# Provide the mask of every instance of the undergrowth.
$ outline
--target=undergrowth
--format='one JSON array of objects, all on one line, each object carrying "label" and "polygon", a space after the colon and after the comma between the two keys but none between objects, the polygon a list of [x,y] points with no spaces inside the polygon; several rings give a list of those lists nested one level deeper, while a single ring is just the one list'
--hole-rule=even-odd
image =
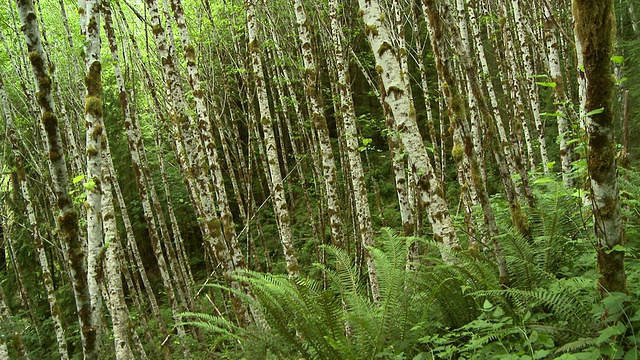
[{"label": "undergrowth", "polygon": [[[334,247],[325,247],[329,260],[326,265],[316,264],[318,278],[289,278],[285,276],[246,271],[236,274],[236,278],[251,289],[252,296],[243,295],[250,304],[257,321],[249,328],[239,328],[225,318],[202,314],[187,314],[199,320],[190,322],[218,335],[217,348],[221,357],[248,359],[623,359],[637,359],[640,325],[640,261],[637,241],[627,244],[628,293],[614,293],[603,299],[599,298],[595,254],[587,209],[580,206],[580,197],[566,192],[555,181],[537,184],[537,209],[529,209],[532,233],[524,238],[504,219],[500,220],[501,235],[497,239],[503,248],[511,280],[510,288],[500,286],[495,258],[488,246],[483,252],[452,251],[428,239],[402,237],[390,229],[384,229],[376,247],[370,249],[379,275],[381,299],[377,305],[372,302],[365,272],[347,252]],[[632,174],[626,174],[630,191],[623,193],[624,212],[628,224],[638,223],[639,213],[638,190]],[[406,265],[407,250],[413,241],[419,241],[425,254],[411,271]],[[636,234],[638,230],[630,227],[628,234]]]}]

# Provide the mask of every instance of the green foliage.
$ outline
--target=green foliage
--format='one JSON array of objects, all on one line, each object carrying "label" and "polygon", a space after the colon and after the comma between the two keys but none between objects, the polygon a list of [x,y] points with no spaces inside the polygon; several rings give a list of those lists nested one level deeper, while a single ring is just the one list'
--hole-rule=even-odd
[{"label": "green foliage", "polygon": [[[529,209],[531,232],[526,238],[510,227],[509,215],[498,217],[501,234],[497,240],[502,245],[512,281],[511,288],[501,288],[493,253],[487,250],[479,254],[452,250],[426,239],[400,237],[390,229],[384,230],[375,248],[370,248],[378,273],[382,300],[375,305],[370,297],[366,274],[343,249],[325,247],[329,260],[325,265],[317,264],[318,277],[293,279],[280,275],[243,272],[237,275],[238,280],[251,286],[253,296],[246,299],[263,314],[266,325],[240,329],[225,320],[207,315],[191,315],[199,320],[192,323],[219,334],[219,341],[239,341],[238,357],[255,358],[363,359],[376,358],[404,358],[427,359],[454,358],[487,359],[543,359],[635,358],[639,327],[640,263],[637,259],[637,244],[626,244],[630,294],[613,294],[602,300],[598,297],[595,252],[589,240],[589,223],[584,222],[580,200],[555,181],[538,181],[534,188],[538,204],[537,209]],[[406,270],[407,247],[417,240],[426,253],[416,265],[416,270]],[[625,196],[626,216],[637,220],[636,191]],[[628,173],[629,182],[635,180],[637,173]],[[496,198],[493,205],[500,207]]]}]

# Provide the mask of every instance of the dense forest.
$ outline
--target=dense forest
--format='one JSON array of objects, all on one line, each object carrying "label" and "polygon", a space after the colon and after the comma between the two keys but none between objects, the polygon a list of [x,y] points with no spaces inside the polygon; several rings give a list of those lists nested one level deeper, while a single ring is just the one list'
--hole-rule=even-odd
[{"label": "dense forest", "polygon": [[0,359],[638,359],[640,336],[640,133],[640,0],[318,0],[9,0],[0,4],[0,137]]}]

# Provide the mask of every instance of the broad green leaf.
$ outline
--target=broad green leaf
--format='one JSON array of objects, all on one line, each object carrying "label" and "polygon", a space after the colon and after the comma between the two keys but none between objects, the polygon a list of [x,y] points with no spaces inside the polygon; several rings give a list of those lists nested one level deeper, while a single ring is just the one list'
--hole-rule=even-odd
[{"label": "broad green leaf", "polygon": [[486,298],[483,305],[483,309],[486,309],[487,310],[492,308],[493,306],[493,304],[487,299]]},{"label": "broad green leaf", "polygon": [[623,56],[615,55],[611,57],[611,61],[615,63],[616,64],[623,64],[624,62],[624,58]]},{"label": "broad green leaf", "polygon": [[550,113],[544,112],[546,113],[540,113],[541,116],[557,117],[561,117],[565,115],[564,114],[560,112],[556,112]]},{"label": "broad green leaf", "polygon": [[92,180],[94,179],[89,179],[88,181],[83,184],[84,188],[89,191],[94,189],[96,185],[96,183]]},{"label": "broad green leaf", "polygon": [[613,325],[606,328],[601,331],[600,334],[596,340],[596,345],[600,345],[606,342],[613,337],[622,334],[626,331],[626,326],[622,323],[618,323],[615,325]]},{"label": "broad green leaf", "polygon": [[615,251],[624,252],[626,251],[626,248],[623,246],[619,244],[618,244],[611,248],[605,251],[607,254],[611,254],[610,253]]}]

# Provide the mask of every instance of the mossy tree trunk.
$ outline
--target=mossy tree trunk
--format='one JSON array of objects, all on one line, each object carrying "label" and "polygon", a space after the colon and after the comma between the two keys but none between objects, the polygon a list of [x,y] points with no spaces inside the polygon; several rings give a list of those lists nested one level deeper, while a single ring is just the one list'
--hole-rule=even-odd
[{"label": "mossy tree trunk", "polygon": [[98,357],[97,350],[96,331],[91,322],[91,305],[87,283],[87,275],[85,261],[85,247],[79,237],[79,226],[77,213],[74,209],[68,186],[68,176],[59,124],[52,95],[52,81],[47,66],[48,62],[42,46],[40,32],[32,1],[28,0],[17,0],[18,10],[33,72],[36,80],[37,99],[41,112],[40,120],[44,129],[48,150],[48,163],[59,213],[56,224],[62,241],[62,247],[68,261],[78,317],[81,329],[80,334],[85,359],[94,359]]},{"label": "mossy tree trunk", "polygon": [[85,107],[84,112],[86,143],[86,176],[84,186],[87,196],[86,201],[87,237],[87,266],[88,272],[87,276],[91,305],[91,323],[96,332],[96,349],[99,353],[101,345],[101,332],[102,296],[101,292],[102,272],[102,261],[103,235],[101,210],[102,188],[102,173],[101,140],[105,135],[103,123],[102,80],[101,76],[102,68],[100,53],[101,49],[100,32],[101,17],[99,0],[86,0],[84,8],[79,11],[85,15],[86,24],[82,24],[86,38],[84,50],[85,54]]},{"label": "mossy tree trunk", "polygon": [[0,75],[0,102],[4,111],[6,131],[11,145],[14,158],[14,164],[21,195],[23,199],[29,223],[29,231],[32,237],[40,266],[43,281],[46,292],[57,341],[60,358],[64,360],[69,358],[61,310],[57,299],[51,272],[51,268],[46,254],[36,210],[34,206],[28,186],[27,177],[25,170],[25,162],[20,143],[14,124],[2,77]]},{"label": "mossy tree trunk", "polygon": [[599,280],[601,296],[605,297],[614,292],[626,292],[626,276],[624,264],[624,250],[617,249],[625,243],[624,226],[621,215],[620,199],[617,182],[616,145],[614,138],[614,120],[613,93],[615,86],[615,79],[612,74],[611,60],[615,31],[614,0],[574,0],[572,6],[575,22],[575,32],[581,46],[587,85],[585,106],[588,143],[587,165],[590,178],[595,233],[597,238],[597,249],[598,271],[602,276]]},{"label": "mossy tree trunk", "polygon": [[385,101],[392,111],[397,127],[401,134],[401,141],[408,154],[413,170],[417,175],[419,197],[427,211],[427,215],[430,221],[435,239],[442,242],[449,248],[459,246],[458,238],[452,223],[442,184],[435,177],[434,171],[422,138],[418,129],[415,110],[406,90],[407,76],[402,73],[401,65],[396,54],[387,24],[383,21],[384,17],[380,5],[377,1],[360,0],[359,4],[361,8],[367,36],[372,48],[376,62],[376,69],[382,78],[385,96]]}]

